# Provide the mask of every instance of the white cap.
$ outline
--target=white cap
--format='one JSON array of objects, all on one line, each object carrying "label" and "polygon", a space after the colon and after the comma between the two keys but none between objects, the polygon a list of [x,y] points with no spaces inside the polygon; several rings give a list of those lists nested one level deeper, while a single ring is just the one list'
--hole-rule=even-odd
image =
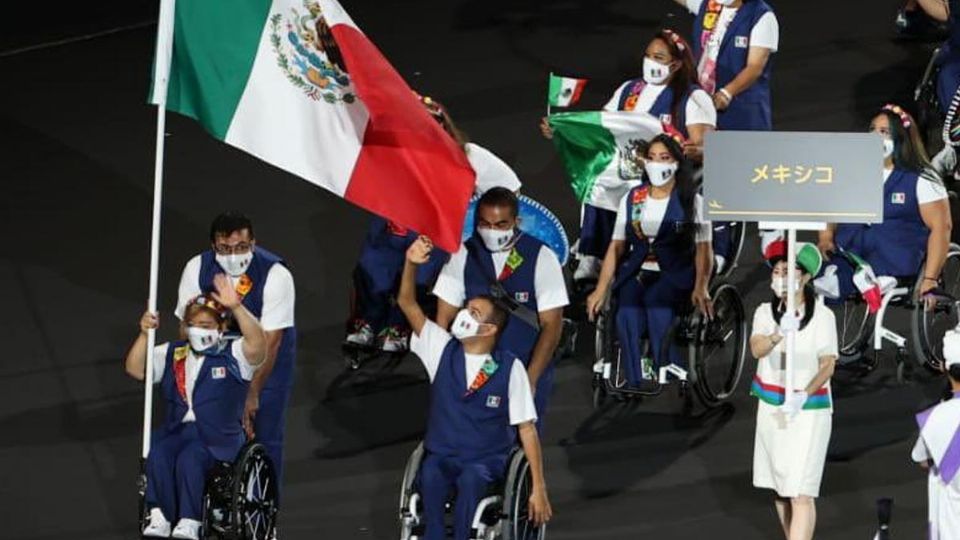
[{"label": "white cap", "polygon": [[960,365],[960,332],[955,329],[947,332],[943,339],[943,357],[947,368],[953,365]]}]

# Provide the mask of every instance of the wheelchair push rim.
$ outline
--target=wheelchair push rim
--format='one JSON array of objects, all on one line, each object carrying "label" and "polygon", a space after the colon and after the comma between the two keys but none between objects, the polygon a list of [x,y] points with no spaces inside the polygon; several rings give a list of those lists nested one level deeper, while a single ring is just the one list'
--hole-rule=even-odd
[{"label": "wheelchair push rim", "polygon": [[537,540],[545,538],[546,525],[536,526],[529,521],[528,508],[528,502],[531,492],[532,480],[530,476],[529,465],[522,451],[517,451],[511,461],[503,501],[508,504],[506,516],[507,521],[502,540]]},{"label": "wheelchair push rim", "polygon": [[694,388],[703,403],[709,406],[718,404],[727,399],[736,391],[741,377],[745,360],[747,338],[746,315],[742,299],[734,286],[722,283],[711,295],[714,302],[714,317],[711,321],[701,320],[697,342],[692,355],[694,378]]},{"label": "wheelchair push rim", "polygon": [[849,298],[841,304],[832,307],[838,322],[838,352],[843,357],[856,357],[863,353],[873,333],[872,315],[871,315],[867,304],[858,298]]},{"label": "wheelchair push rim", "polygon": [[252,444],[241,456],[236,465],[234,477],[232,514],[234,530],[239,531],[239,537],[243,540],[268,540],[272,537],[276,526],[277,508],[277,484],[274,470],[263,446],[259,444]]},{"label": "wheelchair push rim", "polygon": [[[925,309],[923,302],[918,302],[912,319],[914,352],[916,361],[934,371],[942,371],[944,366],[942,354],[942,341],[946,332],[957,327],[959,322],[953,305],[948,303],[939,303],[931,310]],[[949,295],[955,298],[960,298],[960,247],[955,244],[951,244],[941,275],[941,289]]]}]

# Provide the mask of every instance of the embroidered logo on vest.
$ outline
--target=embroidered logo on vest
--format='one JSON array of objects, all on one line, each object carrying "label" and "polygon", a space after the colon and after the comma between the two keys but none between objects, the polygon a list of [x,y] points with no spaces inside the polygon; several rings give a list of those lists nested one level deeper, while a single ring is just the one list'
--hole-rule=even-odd
[{"label": "embroidered logo on vest", "polygon": [[489,381],[490,377],[498,370],[498,364],[494,361],[492,357],[488,357],[484,362],[470,386],[467,390],[464,397],[467,397],[473,394]]},{"label": "embroidered logo on vest", "polygon": [[505,265],[500,274],[497,281],[503,281],[510,277],[521,265],[524,261],[523,258],[515,246],[511,251],[506,261]]},{"label": "embroidered logo on vest", "polygon": [[747,48],[749,43],[748,36],[735,36],[735,48]]},{"label": "embroidered logo on vest", "polygon": [[514,296],[516,301],[522,303],[527,303],[529,299],[529,292],[516,292]]},{"label": "embroidered logo on vest", "polygon": [[905,204],[906,200],[906,194],[902,192],[896,192],[891,194],[891,204]]},{"label": "embroidered logo on vest", "polygon": [[226,367],[211,367],[211,377],[214,379],[224,379],[226,376]]},{"label": "embroidered logo on vest", "polygon": [[240,277],[236,286],[236,291],[239,296],[241,300],[252,290],[253,286],[253,280],[246,274],[240,275]]},{"label": "embroidered logo on vest", "polygon": [[501,397],[499,396],[491,395],[487,397],[486,403],[486,407],[491,408],[499,408],[501,403]]}]

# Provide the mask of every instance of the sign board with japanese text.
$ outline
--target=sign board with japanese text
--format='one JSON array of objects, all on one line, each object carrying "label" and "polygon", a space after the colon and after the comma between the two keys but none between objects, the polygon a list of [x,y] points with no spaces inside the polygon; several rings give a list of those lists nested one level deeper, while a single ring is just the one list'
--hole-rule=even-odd
[{"label": "sign board with japanese text", "polygon": [[883,145],[879,135],[867,133],[759,132],[718,132],[707,134],[705,144],[704,195],[706,219],[717,221],[782,222],[878,223],[883,221]]}]

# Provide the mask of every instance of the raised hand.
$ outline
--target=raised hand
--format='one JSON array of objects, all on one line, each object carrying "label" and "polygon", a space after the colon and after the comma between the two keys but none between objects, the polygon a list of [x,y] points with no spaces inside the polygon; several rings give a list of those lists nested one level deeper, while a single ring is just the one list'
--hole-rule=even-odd
[{"label": "raised hand", "polygon": [[418,265],[424,264],[429,261],[430,255],[432,251],[433,247],[432,241],[428,237],[421,235],[414,241],[408,249],[406,256],[407,260],[413,264]]},{"label": "raised hand", "polygon": [[215,290],[212,294],[214,299],[226,308],[233,310],[241,305],[241,299],[227,277],[223,274],[218,274],[214,276],[213,283]]}]

